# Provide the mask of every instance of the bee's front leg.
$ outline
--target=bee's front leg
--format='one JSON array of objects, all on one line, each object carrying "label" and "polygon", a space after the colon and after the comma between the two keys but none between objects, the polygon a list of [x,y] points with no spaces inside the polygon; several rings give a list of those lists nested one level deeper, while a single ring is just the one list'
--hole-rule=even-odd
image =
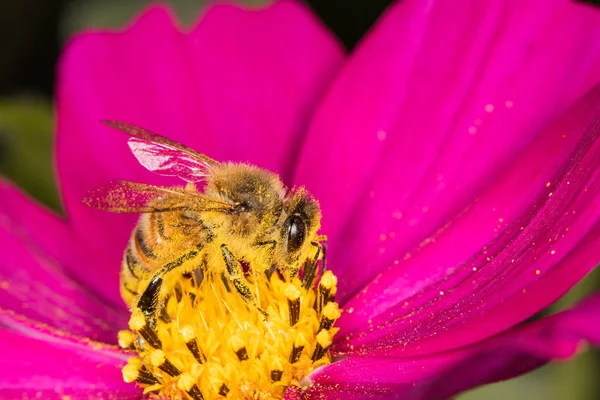
[{"label": "bee's front leg", "polygon": [[229,250],[225,244],[221,244],[221,249],[224,261],[226,265],[228,275],[235,288],[244,300],[256,307],[263,315],[267,316],[266,311],[259,307],[247,281],[244,275],[243,268],[239,262]]},{"label": "bee's front leg", "polygon": [[[273,240],[265,241],[257,242],[252,246],[260,248],[262,247],[266,247],[266,251],[268,255],[268,258],[264,265],[270,266],[263,271],[266,275],[269,280],[271,276],[275,271],[277,267],[273,262],[274,257],[275,249],[277,245],[277,241]],[[253,271],[256,273],[257,271]]]},{"label": "bee's front leg", "polygon": [[[323,259],[322,264],[324,268],[324,258],[326,246],[326,242],[322,245],[317,242],[311,242],[312,246],[316,247],[316,251],[314,256],[312,260],[307,259],[305,263],[305,267],[303,275],[302,284],[305,288],[309,288],[312,284],[314,279],[317,268],[317,264],[319,259]],[[323,251],[323,258],[321,258],[321,254]]]}]

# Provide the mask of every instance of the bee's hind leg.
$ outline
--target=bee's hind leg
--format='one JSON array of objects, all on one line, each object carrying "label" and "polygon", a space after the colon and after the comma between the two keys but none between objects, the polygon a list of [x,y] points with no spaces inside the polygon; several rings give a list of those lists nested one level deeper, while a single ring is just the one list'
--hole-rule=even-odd
[{"label": "bee's hind leg", "polygon": [[241,295],[244,300],[252,305],[266,317],[268,315],[265,310],[259,307],[247,281],[244,275],[243,269],[241,265],[227,247],[226,244],[222,244],[221,249],[224,261],[226,265],[228,275],[230,280],[237,291]]}]

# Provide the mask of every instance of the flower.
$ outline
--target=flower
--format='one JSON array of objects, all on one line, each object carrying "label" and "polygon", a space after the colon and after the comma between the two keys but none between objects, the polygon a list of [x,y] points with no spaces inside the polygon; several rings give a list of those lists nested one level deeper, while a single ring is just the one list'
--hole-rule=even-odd
[{"label": "flower", "polygon": [[595,295],[565,312],[529,323],[522,322],[553,302],[596,266],[600,241],[600,190],[598,129],[600,101],[600,12],[590,6],[563,1],[518,1],[486,6],[476,1],[405,1],[392,6],[353,53],[347,57],[333,37],[301,3],[282,0],[264,9],[251,11],[228,5],[212,5],[192,29],[182,34],[165,7],[151,7],[129,28],[120,33],[92,32],[80,35],[69,45],[59,67],[56,162],[67,218],[61,218],[33,203],[6,181],[1,185],[0,341],[3,351],[0,379],[1,397],[138,398],[141,389],[123,382],[120,370],[128,357],[114,346],[118,330],[126,326],[129,314],[119,298],[118,269],[135,217],[100,213],[80,204],[86,191],[116,178],[158,184],[178,184],[175,180],[153,175],[134,162],[121,138],[96,122],[107,118],[134,123],[167,135],[218,160],[247,161],[279,173],[286,184],[304,184],[320,200],[324,217],[322,230],[330,239],[328,263],[339,278],[338,300],[344,309],[331,351],[336,362],[312,372],[308,389],[288,388],[286,398],[373,398],[442,399],[476,385],[512,377],[554,359],[572,356],[584,341],[600,344],[600,295]]}]

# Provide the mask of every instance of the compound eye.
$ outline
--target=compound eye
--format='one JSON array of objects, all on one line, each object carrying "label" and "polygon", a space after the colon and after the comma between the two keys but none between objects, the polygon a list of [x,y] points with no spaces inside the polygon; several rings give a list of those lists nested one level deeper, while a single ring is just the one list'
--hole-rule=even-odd
[{"label": "compound eye", "polygon": [[288,252],[294,252],[298,251],[303,244],[306,238],[306,225],[304,221],[299,215],[293,215],[288,218],[289,223],[288,228],[287,248]]}]

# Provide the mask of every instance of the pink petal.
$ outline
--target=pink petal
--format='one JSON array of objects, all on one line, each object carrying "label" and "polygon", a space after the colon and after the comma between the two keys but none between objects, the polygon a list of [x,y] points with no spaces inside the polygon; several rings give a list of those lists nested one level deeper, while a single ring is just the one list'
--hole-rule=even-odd
[{"label": "pink petal", "polygon": [[184,184],[180,180],[159,177],[145,170],[129,152],[125,137],[98,123],[100,119],[118,120],[138,125],[174,139],[219,160],[249,161],[279,172],[288,178],[295,158],[296,150],[314,106],[343,59],[341,47],[304,5],[294,1],[280,1],[262,10],[249,10],[230,5],[211,5],[194,29],[186,33],[174,24],[170,11],[160,7],[152,7],[128,29],[120,33],[97,32],[80,35],[70,45],[60,65],[58,96],[58,115],[57,162],[65,205],[75,230],[84,240],[90,257],[104,261],[105,267],[91,274],[86,268],[73,269],[73,274],[97,290],[118,299],[117,267],[136,217],[116,216],[85,208],[80,202],[86,191],[116,178],[153,183]]},{"label": "pink petal", "polygon": [[116,356],[113,348],[97,343],[57,339],[50,341],[24,336],[19,333],[0,329],[0,346],[3,350],[3,355],[0,361],[0,398],[24,398],[65,399],[67,395],[71,399],[105,398],[134,399],[141,398],[141,390],[134,385],[123,382],[120,369],[125,361],[125,355]]},{"label": "pink petal", "polygon": [[324,216],[324,231],[330,238],[330,264],[345,284],[339,289],[342,301],[358,291],[363,285],[430,236],[493,185],[494,179],[539,132],[600,80],[600,11],[590,6],[564,0],[515,0],[490,4],[472,0],[457,1],[446,0],[430,1],[408,0],[395,4],[364,40],[338,77],[317,113],[302,153],[295,181],[306,185],[321,202]]},{"label": "pink petal", "polygon": [[[116,341],[116,331],[127,323],[127,316],[124,310],[115,308],[67,275],[64,266],[69,263],[72,268],[82,267],[84,258],[78,251],[78,242],[71,234],[66,223],[26,198],[14,188],[6,183],[0,183],[0,240],[3,250],[0,262],[0,309],[10,310],[73,334],[111,342]],[[97,266],[90,260],[87,265],[91,267]]]},{"label": "pink petal", "polygon": [[598,161],[600,157],[600,86],[598,86],[540,135],[498,176],[490,179],[488,191],[475,199],[463,212],[420,246],[414,254],[380,275],[345,305],[346,312],[339,323],[344,341],[337,346],[340,351],[369,349],[370,354],[378,350],[384,354],[409,355],[435,352],[468,344],[499,332],[529,317],[555,300],[598,264],[599,257],[596,250],[600,242],[600,174]]},{"label": "pink petal", "polygon": [[411,400],[424,399],[445,399],[470,388],[522,374],[552,359],[570,357],[580,350],[584,341],[600,344],[600,295],[596,295],[570,310],[515,329],[482,342],[450,352],[412,358],[383,358],[363,357],[349,358],[319,369],[310,375],[313,386],[298,397],[290,394],[289,398],[306,398],[335,399],[339,398],[358,399],[378,398]]},{"label": "pink petal", "polygon": [[12,224],[15,230],[15,234],[19,234],[48,254],[61,263],[68,263],[73,261],[70,255],[73,251],[75,238],[69,226],[65,220],[24,194],[11,183],[0,177],[0,217],[3,222]]}]

